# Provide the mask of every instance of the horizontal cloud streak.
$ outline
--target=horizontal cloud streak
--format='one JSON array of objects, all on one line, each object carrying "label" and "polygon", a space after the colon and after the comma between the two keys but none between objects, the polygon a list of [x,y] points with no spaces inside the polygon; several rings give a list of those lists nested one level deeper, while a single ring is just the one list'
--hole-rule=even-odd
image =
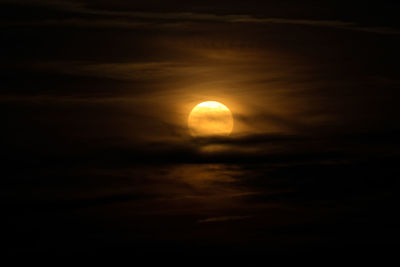
[{"label": "horizontal cloud streak", "polygon": [[[184,12],[147,12],[125,11],[119,11],[99,9],[88,7],[82,3],[65,1],[35,1],[21,1],[17,4],[24,5],[31,5],[65,11],[81,16],[84,15],[101,17],[103,18],[77,18],[49,20],[29,21],[3,21],[3,25],[53,25],[83,27],[116,28],[157,28],[162,27],[185,28],[186,23],[204,22],[225,23],[258,24],[278,24],[299,25],[340,29],[390,35],[400,35],[400,30],[395,28],[373,26],[363,26],[351,21],[331,20],[296,19],[273,17],[261,17],[250,14],[220,14],[206,13]],[[0,3],[11,3],[16,4],[12,1],[0,1]]]},{"label": "horizontal cloud streak", "polygon": [[199,220],[198,223],[202,223],[219,222],[234,221],[248,219],[246,218],[251,218],[251,216],[224,216],[220,217],[213,217],[205,219]]}]

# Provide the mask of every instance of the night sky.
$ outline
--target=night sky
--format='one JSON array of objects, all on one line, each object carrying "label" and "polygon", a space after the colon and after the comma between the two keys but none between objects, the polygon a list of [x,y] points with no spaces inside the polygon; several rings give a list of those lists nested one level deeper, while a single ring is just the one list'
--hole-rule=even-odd
[{"label": "night sky", "polygon": [[[34,0],[0,0],[0,76],[1,156],[0,195],[2,204],[2,243],[7,254],[68,253],[104,253],[130,255],[137,253],[204,256],[217,254],[300,255],[307,253],[389,253],[400,244],[400,221],[397,217],[399,200],[400,68],[400,3],[396,1],[370,1],[363,3],[344,1],[210,1]],[[231,136],[198,138],[191,136],[186,122],[193,106],[208,100],[218,101],[229,107],[235,120]]]}]

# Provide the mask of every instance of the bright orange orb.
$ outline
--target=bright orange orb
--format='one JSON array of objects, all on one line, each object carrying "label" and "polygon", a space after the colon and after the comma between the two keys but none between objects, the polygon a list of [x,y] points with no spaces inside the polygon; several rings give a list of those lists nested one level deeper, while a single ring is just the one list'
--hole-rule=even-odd
[{"label": "bright orange orb", "polygon": [[188,121],[188,125],[191,135],[195,137],[226,136],[230,135],[233,129],[233,117],[231,111],[224,105],[218,102],[214,101],[207,101],[199,104],[193,108],[189,116]]}]

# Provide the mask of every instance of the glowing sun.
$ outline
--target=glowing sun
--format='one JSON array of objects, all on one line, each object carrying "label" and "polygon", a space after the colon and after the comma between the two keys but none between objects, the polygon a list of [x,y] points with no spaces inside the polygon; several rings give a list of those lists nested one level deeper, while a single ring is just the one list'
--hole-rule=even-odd
[{"label": "glowing sun", "polygon": [[199,104],[194,107],[191,112],[188,119],[188,125],[191,135],[195,137],[218,136],[228,136],[232,132],[233,126],[233,117],[231,111],[224,105],[218,102],[214,101],[207,101]]}]

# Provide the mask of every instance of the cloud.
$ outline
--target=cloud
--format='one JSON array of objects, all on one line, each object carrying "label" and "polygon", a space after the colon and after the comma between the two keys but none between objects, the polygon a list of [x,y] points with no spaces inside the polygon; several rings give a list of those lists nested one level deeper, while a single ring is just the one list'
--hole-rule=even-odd
[{"label": "cloud", "polygon": [[203,219],[198,221],[198,223],[204,223],[219,222],[234,221],[247,219],[252,217],[250,216],[222,216],[220,217],[214,217]]},{"label": "cloud", "polygon": [[80,16],[96,16],[99,18],[76,18],[45,20],[22,22],[9,21],[8,24],[33,25],[58,25],[82,27],[117,28],[157,28],[161,27],[178,28],[184,28],[192,23],[201,22],[227,23],[248,24],[277,24],[298,25],[340,29],[388,35],[400,35],[400,30],[395,28],[375,26],[363,26],[351,21],[331,20],[298,19],[255,16],[251,14],[221,14],[207,13],[185,12],[154,12],[118,11],[92,8],[83,3],[66,1],[46,1],[26,0],[15,3],[13,1],[3,0],[0,3],[10,3],[22,5],[32,5],[42,7],[46,7],[73,13]]}]

